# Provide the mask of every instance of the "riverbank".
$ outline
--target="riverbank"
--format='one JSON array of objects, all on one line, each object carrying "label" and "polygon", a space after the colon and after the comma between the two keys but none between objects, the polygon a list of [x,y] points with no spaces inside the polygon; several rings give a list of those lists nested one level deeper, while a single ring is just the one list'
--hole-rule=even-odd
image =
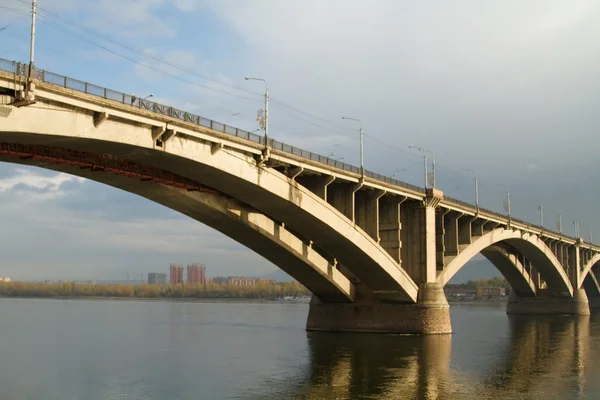
[{"label": "riverbank", "polygon": [[289,300],[311,295],[309,291],[297,282],[265,283],[243,286],[236,285],[206,284],[197,284],[159,285],[142,284],[138,285],[75,283],[70,282],[56,283],[10,282],[0,282],[0,297],[48,298],[73,299],[79,298],[112,299],[181,299],[268,300],[275,301],[279,299],[285,299]]}]

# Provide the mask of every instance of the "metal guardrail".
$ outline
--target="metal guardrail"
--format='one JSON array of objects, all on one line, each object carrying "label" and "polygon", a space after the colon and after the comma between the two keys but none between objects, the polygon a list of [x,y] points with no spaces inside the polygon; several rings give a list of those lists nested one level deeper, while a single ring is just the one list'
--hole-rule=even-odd
[{"label": "metal guardrail", "polygon": [[[221,132],[257,143],[264,144],[264,137],[250,132],[168,106],[120,92],[40,69],[36,69],[36,78],[43,82],[77,91],[117,102],[167,116]],[[359,174],[360,168],[305,150],[275,140],[269,139],[272,148],[287,153],[330,166],[354,173]],[[365,169],[365,175],[377,181],[407,189],[423,194],[426,192],[422,187],[388,177]],[[0,58],[0,70],[22,76],[28,76],[28,64],[8,60]],[[572,240],[577,240],[571,237],[515,218],[511,218],[512,222],[524,225],[532,229],[537,229]],[[476,210],[473,204],[460,200],[445,196],[444,200],[450,203]],[[480,211],[507,220],[507,215],[481,208]]]},{"label": "metal guardrail", "polygon": [[[36,78],[43,82],[66,88],[99,97],[167,116],[248,140],[264,145],[264,137],[259,135],[172,107],[134,96],[54,73],[41,69],[36,69]],[[271,139],[269,139],[271,148],[357,174],[360,173],[360,169],[350,164],[342,162]],[[374,179],[421,193],[425,193],[423,188],[369,171],[365,171],[365,175]],[[28,76],[28,64],[11,61],[0,58],[0,70],[22,76]]]}]

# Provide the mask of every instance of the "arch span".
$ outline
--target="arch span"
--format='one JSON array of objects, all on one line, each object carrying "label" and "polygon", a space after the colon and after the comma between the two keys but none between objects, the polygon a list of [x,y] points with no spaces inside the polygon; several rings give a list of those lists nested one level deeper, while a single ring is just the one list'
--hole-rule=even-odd
[{"label": "arch span", "polygon": [[[3,120],[0,129],[0,142],[52,146],[57,148],[109,155],[150,167],[166,171],[207,186],[249,205],[274,220],[282,222],[296,233],[313,242],[329,256],[336,259],[355,275],[380,298],[387,301],[413,303],[417,301],[418,287],[405,270],[371,237],[327,202],[275,169],[256,162],[256,158],[260,158],[261,151],[241,139],[227,137],[227,147],[222,147],[225,141],[211,131],[211,135],[203,134],[202,129],[182,121],[172,123],[166,118],[101,99],[78,93],[71,93],[69,98],[53,92],[52,85],[39,85],[38,90],[38,102],[35,107],[13,108],[9,117]],[[156,132],[165,132],[159,148],[156,139]],[[95,113],[103,113],[108,107],[110,111],[103,118],[95,119]]]},{"label": "arch span", "polygon": [[589,273],[584,277],[583,282],[583,287],[589,299],[596,298],[600,297],[600,284],[596,277],[593,273]]},{"label": "arch span", "polygon": [[481,250],[480,253],[494,265],[498,269],[508,282],[515,293],[520,297],[532,297],[536,295],[537,290],[531,276],[515,254],[510,253],[507,249],[500,246],[493,245]]},{"label": "arch span", "polygon": [[581,274],[581,277],[580,281],[583,282],[590,273],[593,267],[597,264],[600,266],[600,254],[597,254],[591,258],[583,267]]},{"label": "arch span", "polygon": [[354,298],[354,285],[327,260],[301,240],[282,226],[256,210],[236,200],[210,189],[177,187],[183,185],[184,181],[176,182],[176,177],[162,175],[161,183],[132,174],[131,171],[108,171],[92,167],[86,168],[82,165],[63,163],[47,158],[28,158],[22,153],[20,158],[0,156],[0,161],[29,165],[66,173],[96,181],[140,196],[174,210],[219,231],[267,259],[293,277],[305,286],[322,301],[331,302],[352,302]]},{"label": "arch span", "polygon": [[[527,233],[520,232],[502,228],[498,228],[479,237],[464,249],[448,263],[444,269],[438,276],[437,280],[440,284],[444,285],[474,256],[491,246],[498,244],[505,244],[516,250],[521,254],[531,261],[536,268],[542,275],[547,284],[549,289],[554,293],[573,296],[573,288],[564,270],[558,260],[547,246],[538,236]],[[522,279],[530,279],[524,274]]]}]

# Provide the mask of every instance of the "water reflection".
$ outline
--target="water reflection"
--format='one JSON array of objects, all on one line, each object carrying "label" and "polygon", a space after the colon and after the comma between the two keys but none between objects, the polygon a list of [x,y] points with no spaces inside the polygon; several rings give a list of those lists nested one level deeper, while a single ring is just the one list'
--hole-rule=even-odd
[{"label": "water reflection", "polygon": [[591,389],[586,381],[598,371],[597,364],[590,359],[590,317],[534,317],[507,317],[508,331],[505,337],[479,338],[487,341],[486,354],[472,354],[470,358],[487,357],[483,364],[462,356],[463,363],[452,360],[453,341],[465,339],[456,335],[417,337],[388,335],[308,333],[309,362],[302,386],[289,387],[286,398],[307,399],[373,399],[390,398],[423,399],[494,399],[503,398],[534,399],[595,398],[589,396]]}]

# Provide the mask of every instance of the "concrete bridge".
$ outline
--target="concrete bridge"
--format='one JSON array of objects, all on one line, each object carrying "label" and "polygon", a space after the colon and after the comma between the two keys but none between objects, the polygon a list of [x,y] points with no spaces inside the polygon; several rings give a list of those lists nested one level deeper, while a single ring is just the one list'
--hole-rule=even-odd
[{"label": "concrete bridge", "polygon": [[600,247],[445,196],[439,189],[424,189],[272,140],[265,144],[262,137],[193,114],[42,70],[35,70],[30,80],[27,65],[0,59],[0,161],[37,166],[101,182],[141,196],[175,210],[216,229],[268,259],[310,289],[314,295],[307,322],[308,330],[355,331],[411,333],[451,333],[449,309],[442,287],[478,252],[488,258],[508,280],[514,291],[507,310],[510,314],[590,314],[589,299],[599,298]]}]

